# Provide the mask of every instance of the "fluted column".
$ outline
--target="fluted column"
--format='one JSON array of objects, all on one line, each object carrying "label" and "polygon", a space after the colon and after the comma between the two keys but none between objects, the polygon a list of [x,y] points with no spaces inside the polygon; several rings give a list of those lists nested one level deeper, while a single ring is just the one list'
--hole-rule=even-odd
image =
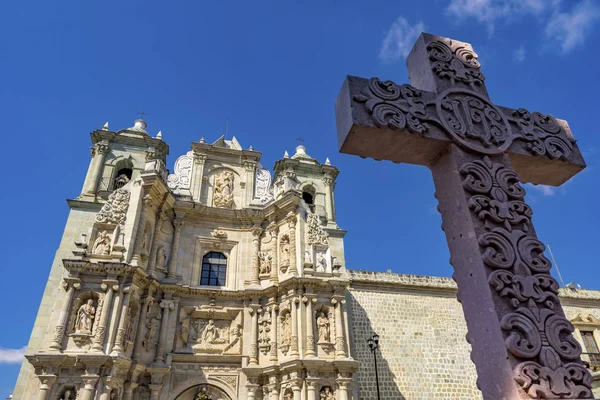
[{"label": "fluted column", "polygon": [[277,321],[277,313],[278,307],[275,303],[270,306],[271,318],[271,329],[270,336],[271,345],[270,352],[270,361],[275,362],[277,361],[278,357],[277,329],[278,326]]},{"label": "fluted column", "polygon": [[124,298],[121,307],[121,311],[117,331],[115,343],[112,349],[112,355],[118,355],[124,353],[124,345],[126,330],[127,317],[127,313],[129,305],[130,297],[130,287],[123,289],[124,294]]},{"label": "fluted column", "polygon": [[307,387],[307,400],[317,400],[317,391],[318,379],[312,378],[308,378],[306,379]]},{"label": "fluted column", "polygon": [[351,378],[349,374],[345,373],[340,373],[339,372],[338,377],[336,380],[338,386],[337,393],[337,400],[348,400],[348,387],[352,379]]},{"label": "fluted column", "polygon": [[[142,328],[146,322],[147,315],[148,309],[153,303],[154,299],[152,295],[154,291],[149,287],[148,292],[145,298],[141,307],[142,307],[140,315],[140,319],[138,320],[137,329],[138,335],[142,330]],[[137,334],[136,336],[136,340],[134,343],[134,349],[132,358],[135,362],[139,359],[141,344],[141,340],[137,340]]]},{"label": "fluted column", "polygon": [[298,272],[297,266],[296,251],[296,226],[297,218],[294,214],[290,214],[287,219],[289,231],[290,247],[290,265],[289,270],[292,275],[296,275]]},{"label": "fluted column", "polygon": [[66,290],[66,294],[61,311],[52,342],[49,347],[53,350],[60,351],[62,350],[62,344],[64,336],[67,326],[69,313],[74,293],[74,291],[79,289],[81,287],[80,282],[64,282],[64,287]]},{"label": "fluted column", "polygon": [[162,227],[162,225],[167,218],[163,211],[156,213],[154,231],[152,242],[150,250],[150,256],[148,264],[147,269],[148,274],[152,275],[155,271],[156,265],[158,238],[160,230]]},{"label": "fluted column", "polygon": [[260,311],[260,306],[253,304],[250,305],[251,325],[250,353],[249,364],[252,365],[258,365],[258,314]]},{"label": "fluted column", "polygon": [[291,337],[291,341],[290,356],[299,356],[299,346],[298,329],[297,306],[298,300],[295,296],[290,299],[291,303],[291,318],[292,322]]},{"label": "fluted column", "polygon": [[336,336],[335,343],[336,357],[346,357],[345,348],[344,327],[342,317],[342,307],[345,301],[341,296],[332,298],[332,303],[335,308],[335,318]]},{"label": "fluted column", "polygon": [[253,241],[252,239],[253,246],[252,265],[252,269],[251,273],[252,273],[250,281],[251,284],[260,285],[259,274],[259,263],[260,241],[260,237],[262,233],[262,229],[256,224],[252,229]]},{"label": "fluted column", "polygon": [[57,376],[52,374],[44,374],[42,375],[36,375],[40,381],[39,390],[37,400],[48,400],[53,385],[57,378]]},{"label": "fluted column", "polygon": [[174,232],[169,263],[168,274],[168,280],[176,280],[177,276],[177,270],[178,256],[180,240],[181,231],[183,227],[184,223],[183,217],[177,216],[173,222],[174,228]]},{"label": "fluted column", "polygon": [[203,154],[198,154],[194,153],[193,157],[194,161],[193,178],[193,185],[191,185],[191,189],[196,190],[191,193],[193,198],[194,202],[201,203],[202,187],[202,179],[204,175],[204,166],[207,160],[207,156]]},{"label": "fluted column", "polygon": [[84,185],[82,192],[85,195],[93,195],[96,193],[101,169],[105,159],[106,155],[109,151],[109,146],[107,142],[99,142],[94,145],[91,149],[92,160],[85,180]]},{"label": "fluted column", "polygon": [[159,398],[163,385],[161,384],[150,384],[149,387],[151,391],[151,400],[159,400]]},{"label": "fluted column", "polygon": [[159,307],[163,309],[163,313],[161,323],[159,343],[154,362],[160,364],[164,364],[164,358],[166,342],[169,315],[169,311],[174,309],[174,300],[166,299],[161,302]]},{"label": "fluted column", "polygon": [[306,330],[307,328],[306,337],[306,357],[316,357],[315,347],[314,326],[314,317],[312,305],[315,300],[313,296],[308,296],[303,297],[303,301],[306,306]]},{"label": "fluted column", "polygon": [[106,294],[103,303],[100,319],[96,328],[96,332],[92,346],[92,350],[96,352],[102,352],[106,333],[106,326],[111,310],[113,292],[118,290],[119,288],[115,281],[110,281],[102,283],[101,288],[106,291]]},{"label": "fluted column", "polygon": [[87,374],[82,376],[84,386],[81,390],[81,400],[93,400],[95,393],[95,387],[98,380],[99,376],[95,374]]}]

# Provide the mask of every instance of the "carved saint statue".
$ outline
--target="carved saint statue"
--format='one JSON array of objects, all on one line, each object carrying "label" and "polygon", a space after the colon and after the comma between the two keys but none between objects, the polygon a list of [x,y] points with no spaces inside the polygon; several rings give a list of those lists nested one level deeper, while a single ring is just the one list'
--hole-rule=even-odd
[{"label": "carved saint statue", "polygon": [[284,400],[293,400],[293,393],[289,388],[285,393],[283,399]]},{"label": "carved saint statue", "polygon": [[280,263],[282,267],[286,267],[290,265],[290,246],[289,237],[286,235],[282,237],[280,246],[281,250],[281,263]]},{"label": "carved saint statue", "polygon": [[213,319],[210,319],[207,324],[202,331],[201,336],[201,341],[204,343],[210,343],[214,342],[217,337],[218,333]]},{"label": "carved saint statue", "polygon": [[259,336],[258,340],[259,344],[264,345],[268,345],[270,341],[269,333],[270,331],[269,320],[266,320],[262,321],[259,327]]},{"label": "carved saint statue", "polygon": [[213,202],[216,207],[230,207],[233,202],[233,189],[234,177],[233,172],[229,171],[222,171],[216,175],[214,191]]},{"label": "carved saint statue", "polygon": [[320,394],[320,400],[335,400],[336,398],[331,389],[331,387],[327,386],[326,386],[322,388]]},{"label": "carved saint statue", "polygon": [[259,252],[260,270],[260,274],[269,274],[271,273],[272,263],[272,257],[270,253],[265,252],[261,252],[260,254]]},{"label": "carved saint statue", "polygon": [[330,342],[330,324],[329,320],[323,311],[322,311],[317,319],[318,335],[318,341],[321,342]]},{"label": "carved saint statue", "polygon": [[317,271],[320,272],[326,272],[327,270],[327,263],[326,258],[324,254],[319,252],[317,255]]},{"label": "carved saint statue", "polygon": [[290,345],[291,341],[291,315],[290,313],[286,313],[284,317],[283,317],[281,321],[282,325],[282,344],[285,345]]},{"label": "carved saint statue", "polygon": [[94,319],[95,309],[93,305],[93,299],[88,299],[86,303],[81,306],[80,307],[77,313],[77,318],[75,327],[76,333],[82,333],[91,334],[92,326],[92,320]]},{"label": "carved saint statue", "polygon": [[164,269],[167,263],[167,252],[165,248],[165,246],[160,246],[158,250],[156,260],[156,267],[159,269]]},{"label": "carved saint statue", "polygon": [[75,397],[70,389],[67,389],[64,393],[60,398],[60,400],[74,400],[75,398]]},{"label": "carved saint statue", "polygon": [[98,235],[93,245],[92,250],[92,254],[106,255],[110,255],[110,244],[111,236],[105,231],[101,231]]},{"label": "carved saint statue", "polygon": [[143,345],[147,352],[156,342],[156,339],[158,331],[159,323],[158,319],[152,315],[146,322],[147,331],[144,337]]}]

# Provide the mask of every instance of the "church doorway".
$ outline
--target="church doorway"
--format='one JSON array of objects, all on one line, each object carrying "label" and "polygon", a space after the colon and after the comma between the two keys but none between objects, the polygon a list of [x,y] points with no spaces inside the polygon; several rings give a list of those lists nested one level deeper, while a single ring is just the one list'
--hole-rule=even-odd
[{"label": "church doorway", "polygon": [[224,391],[216,386],[208,384],[202,384],[200,385],[196,385],[189,388],[184,391],[175,398],[175,400],[237,400],[232,398]]}]

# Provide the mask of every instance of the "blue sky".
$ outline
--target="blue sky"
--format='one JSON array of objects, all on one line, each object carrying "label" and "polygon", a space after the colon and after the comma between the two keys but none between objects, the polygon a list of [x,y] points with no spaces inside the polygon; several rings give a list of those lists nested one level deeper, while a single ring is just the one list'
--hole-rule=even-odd
[{"label": "blue sky", "polygon": [[528,200],[533,208],[537,232],[542,241],[550,243],[566,282],[574,281],[586,288],[600,289],[600,281],[594,252],[600,241],[597,207],[600,144],[596,116],[600,83],[597,77],[600,4],[592,1],[498,0],[379,1],[281,1],[188,1],[170,2],[148,1],[59,2],[6,0],[0,3],[0,50],[2,79],[0,100],[3,153],[0,164],[9,180],[0,197],[4,228],[0,234],[3,251],[0,318],[6,325],[0,332],[0,398],[10,393],[17,376],[22,347],[26,345],[68,211],[65,199],[79,195],[89,161],[89,132],[108,122],[113,130],[129,127],[143,108],[152,135],[161,130],[170,147],[169,166],[203,136],[212,143],[224,131],[226,118],[230,118],[229,132],[244,145],[263,152],[263,164],[270,168],[286,149],[291,153],[302,135],[309,154],[323,162],[327,156],[341,171],[336,190],[339,226],[347,230],[346,255],[348,268],[428,275],[450,276],[449,256],[436,205],[431,175],[427,168],[366,160],[338,153],[333,104],[346,74],[408,82],[404,59],[420,30],[472,43],[479,55],[491,99],[498,104],[541,111],[568,120],[589,167],[561,188],[528,187]]}]

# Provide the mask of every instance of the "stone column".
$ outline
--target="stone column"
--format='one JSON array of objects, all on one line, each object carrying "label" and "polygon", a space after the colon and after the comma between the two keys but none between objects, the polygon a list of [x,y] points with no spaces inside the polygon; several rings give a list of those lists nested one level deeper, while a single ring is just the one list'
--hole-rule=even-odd
[{"label": "stone column", "polygon": [[39,390],[37,400],[48,400],[53,385],[57,378],[57,376],[52,374],[44,374],[42,375],[36,375],[40,381]]},{"label": "stone column", "polygon": [[270,376],[269,379],[268,389],[269,391],[269,400],[279,400],[279,382],[277,376]]},{"label": "stone column", "polygon": [[255,225],[252,229],[253,241],[252,239],[253,246],[252,267],[250,283],[254,285],[260,285],[259,274],[259,263],[260,241],[260,237],[262,233],[262,230],[259,225]]},{"label": "stone column", "polygon": [[316,357],[315,347],[314,326],[314,317],[312,303],[317,300],[312,297],[307,295],[302,299],[306,306],[306,357]]},{"label": "stone column", "polygon": [[110,395],[114,387],[113,382],[113,378],[110,376],[104,378],[104,383],[102,393],[99,400],[111,400]]},{"label": "stone column", "polygon": [[317,389],[318,381],[320,381],[316,378],[308,378],[306,379],[307,387],[307,400],[317,400]]},{"label": "stone column", "polygon": [[270,355],[270,361],[276,362],[278,358],[277,327],[278,327],[277,320],[277,315],[278,305],[274,304],[270,306],[271,318],[271,330],[270,334],[271,334],[270,338],[271,342]]},{"label": "stone column", "polygon": [[92,160],[85,180],[84,185],[82,192],[85,195],[94,195],[97,190],[100,173],[105,159],[106,154],[108,154],[109,150],[108,142],[103,141],[98,143],[97,143],[92,147],[91,152]]},{"label": "stone column", "polygon": [[149,387],[151,391],[151,400],[159,400],[159,398],[163,385],[161,384],[150,384]]},{"label": "stone column", "polygon": [[290,263],[289,270],[292,275],[297,275],[298,271],[297,267],[296,250],[296,226],[297,218],[295,215],[291,214],[287,219],[289,231],[290,247]]},{"label": "stone column", "polygon": [[156,213],[154,231],[150,252],[150,256],[147,269],[148,274],[152,275],[156,267],[155,262],[156,264],[157,253],[158,247],[157,249],[158,239],[159,233],[163,223],[167,218],[163,211]]},{"label": "stone column", "polygon": [[193,156],[194,161],[193,178],[194,184],[190,187],[196,190],[196,192],[192,192],[192,197],[195,202],[201,202],[202,184],[202,180],[204,173],[204,166],[207,159],[207,156],[203,154],[198,154],[194,153]]},{"label": "stone column", "polygon": [[79,289],[81,287],[80,282],[64,282],[63,286],[66,290],[66,294],[54,335],[52,342],[49,346],[51,350],[62,351],[62,343],[67,326],[69,313],[74,293],[74,291]]},{"label": "stone column", "polygon": [[340,296],[332,298],[332,303],[335,308],[335,328],[336,334],[335,343],[336,357],[346,357],[345,347],[344,328],[342,317],[342,307],[345,302]]},{"label": "stone column", "polygon": [[154,362],[160,364],[164,364],[164,357],[168,324],[169,315],[169,311],[174,309],[174,301],[169,299],[161,300],[160,307],[163,309],[163,313],[161,323],[160,334],[158,348],[156,352],[156,356]]},{"label": "stone column", "polygon": [[293,400],[302,400],[301,391],[302,385],[302,381],[303,380],[299,379],[299,375],[298,372],[292,372],[291,377],[292,375],[292,382]]},{"label": "stone column", "polygon": [[249,204],[253,199],[254,192],[255,174],[257,163],[253,161],[246,161],[242,164],[245,170],[245,175],[246,185],[245,189],[243,193],[243,198],[244,204]]},{"label": "stone column", "polygon": [[176,281],[177,275],[178,252],[179,248],[180,239],[181,231],[184,225],[184,221],[182,216],[177,215],[173,223],[174,227],[174,231],[170,257],[167,277],[169,280]]},{"label": "stone column", "polygon": [[247,400],[255,400],[256,391],[258,390],[259,386],[260,385],[254,384],[248,384],[246,385],[247,395]]},{"label": "stone column", "polygon": [[299,356],[299,348],[298,327],[297,308],[298,300],[295,296],[290,299],[291,309],[291,318],[292,322],[291,331],[291,339],[290,356]]},{"label": "stone column", "polygon": [[271,273],[271,278],[270,276],[271,281],[276,282],[278,281],[279,261],[278,255],[279,253],[279,239],[278,241],[279,233],[278,225],[274,225],[271,231],[271,234],[275,241],[273,255]]},{"label": "stone column", "polygon": [[326,204],[326,209],[328,217],[328,223],[335,223],[335,213],[333,205],[333,189],[334,183],[332,177],[326,174],[322,179],[327,191],[325,198]]},{"label": "stone column", "polygon": [[139,385],[139,384],[134,382],[130,382],[126,384],[125,385],[123,396],[123,400],[133,400],[133,393],[135,390]]},{"label": "stone column", "polygon": [[[132,265],[137,266],[141,266],[144,260],[143,255],[144,253],[146,257],[145,260],[148,261],[149,248],[144,248],[143,244],[144,238],[146,234],[146,223],[148,212],[148,208],[152,207],[152,197],[148,194],[144,194],[142,201],[142,208],[140,214],[135,243],[135,250],[132,259]],[[146,247],[150,245],[150,243],[146,243]]]},{"label": "stone column", "polygon": [[[153,295],[152,297],[153,292],[151,288],[149,288],[149,291],[141,305],[140,319],[138,320],[137,329],[136,339],[141,332],[142,328],[146,322],[148,308],[153,304],[154,300]],[[136,361],[138,360],[140,353],[141,344],[141,340],[134,342],[133,360]]]},{"label": "stone column", "polygon": [[258,314],[260,311],[260,307],[256,304],[252,304],[254,305],[250,305],[251,325],[250,353],[249,365],[258,365]]},{"label": "stone column", "polygon": [[126,332],[127,314],[129,306],[130,294],[130,288],[128,287],[123,290],[124,294],[123,302],[121,306],[121,310],[115,343],[112,349],[111,356],[123,355],[124,349],[124,344]]},{"label": "stone column", "polygon": [[349,399],[348,394],[348,387],[352,379],[351,378],[348,373],[340,373],[339,372],[338,377],[336,380],[338,386],[337,393],[337,400],[347,400]]},{"label": "stone column", "polygon": [[92,351],[97,352],[102,352],[106,333],[106,326],[108,318],[111,313],[111,308],[112,302],[113,292],[118,290],[119,288],[115,281],[102,282],[101,288],[106,291],[106,294],[103,303],[101,314],[96,331],[92,347]]},{"label": "stone column", "polygon": [[93,400],[95,393],[95,386],[99,378],[99,376],[95,374],[85,374],[87,375],[82,375],[82,379],[84,384],[83,388],[81,390],[81,400]]}]

